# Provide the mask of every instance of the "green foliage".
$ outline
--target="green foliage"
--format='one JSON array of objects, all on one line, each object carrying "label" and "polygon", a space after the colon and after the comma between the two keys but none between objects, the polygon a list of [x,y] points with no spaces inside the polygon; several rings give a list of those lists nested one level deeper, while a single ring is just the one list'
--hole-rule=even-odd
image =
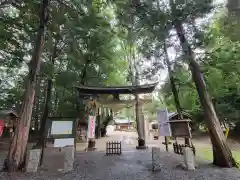
[{"label": "green foliage", "polygon": [[[226,32],[225,26],[222,25],[222,18],[226,17],[224,13],[219,16],[217,13],[216,20],[211,23],[207,29],[205,29],[205,37],[204,41],[205,55],[202,60],[201,67],[203,71],[206,84],[209,91],[211,95],[218,115],[221,121],[228,122],[234,122],[239,121],[240,113],[240,88],[239,84],[240,80],[240,63],[239,59],[240,53],[240,45],[238,41],[232,41],[230,36],[231,32],[227,33]],[[181,104],[184,110],[188,111],[192,114],[199,120],[203,120],[203,118],[195,88],[191,82],[191,79],[187,69],[181,67],[181,69],[174,69],[175,77],[178,88]],[[165,99],[169,105],[173,105],[173,98],[171,92],[170,94],[169,82],[166,82],[162,88],[164,95]]]},{"label": "green foliage", "polygon": [[[121,55],[123,51],[118,45],[119,39],[116,28],[112,24],[114,17],[108,4],[93,0],[91,4],[89,1],[57,1],[53,0],[50,5],[49,12],[49,21],[45,38],[44,50],[41,57],[42,58],[41,69],[37,82],[36,95],[34,106],[33,119],[38,121],[43,112],[46,93],[47,79],[53,79],[51,107],[49,116],[77,116],[78,110],[76,109],[77,103],[77,96],[75,86],[82,83],[95,86],[102,85],[120,85],[125,84],[125,75],[123,72],[127,67],[127,62],[123,59]],[[1,94],[0,101],[0,108],[8,108],[13,107],[19,110],[22,100],[22,96],[24,92],[24,77],[27,70],[27,64],[36,32],[38,21],[39,1],[26,1],[15,8],[9,5],[5,7],[7,9],[0,16],[1,21],[0,26],[0,53],[1,63],[0,67],[1,85],[0,90]],[[11,9],[14,13],[10,13]]]},{"label": "green foliage", "polygon": [[[150,0],[136,1],[120,0],[102,1],[98,0],[90,1],[86,0],[80,1],[62,1],[52,0],[49,9],[49,21],[45,37],[44,50],[41,57],[42,61],[41,68],[38,78],[34,108],[33,119],[37,120],[42,115],[45,99],[47,80],[53,79],[51,106],[52,104],[51,116],[72,116],[77,114],[76,91],[74,86],[84,83],[88,85],[123,85],[129,83],[139,83],[139,79],[143,78],[148,79],[157,74],[165,65],[166,54],[164,50],[164,44],[169,48],[176,50],[176,57],[171,65],[182,108],[192,114],[200,123],[203,119],[197,92],[193,83],[179,44],[173,31],[173,22],[177,17],[183,22],[187,37],[193,47],[204,51],[203,56],[199,58],[207,87],[214,101],[217,112],[221,120],[234,122],[239,120],[240,108],[240,52],[239,31],[238,14],[231,9],[220,9],[220,13],[215,16],[216,20],[212,22],[205,28],[197,26],[195,21],[206,16],[213,9],[211,0],[203,1],[185,1],[181,0],[175,1],[177,10],[173,13],[164,0]],[[24,92],[24,80],[35,36],[38,23],[39,1],[32,1],[29,0],[1,7],[0,24],[0,106],[2,108],[14,107],[18,110],[22,102],[22,96]],[[164,98],[164,103],[158,100],[145,106],[150,119],[155,119],[154,114],[157,108],[167,105],[170,111],[176,110],[169,81],[166,80],[160,91]]]}]

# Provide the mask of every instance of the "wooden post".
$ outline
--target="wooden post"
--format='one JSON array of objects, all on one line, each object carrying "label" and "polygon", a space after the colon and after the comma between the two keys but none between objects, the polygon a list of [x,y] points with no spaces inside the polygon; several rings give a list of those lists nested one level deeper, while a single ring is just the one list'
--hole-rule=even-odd
[{"label": "wooden post", "polygon": [[164,136],[165,142],[165,146],[167,153],[169,151],[168,144],[168,137],[166,136]]}]

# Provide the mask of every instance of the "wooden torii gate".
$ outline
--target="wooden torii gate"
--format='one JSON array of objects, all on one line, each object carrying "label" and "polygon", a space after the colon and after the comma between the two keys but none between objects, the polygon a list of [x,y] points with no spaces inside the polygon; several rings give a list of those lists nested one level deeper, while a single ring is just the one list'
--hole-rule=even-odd
[{"label": "wooden torii gate", "polygon": [[[80,94],[85,95],[83,94],[89,95],[93,95],[99,97],[101,97],[98,95],[111,95],[114,97],[110,100],[104,100],[100,98],[96,98],[98,103],[107,106],[105,105],[118,104],[129,104],[135,104],[136,113],[136,117],[138,136],[138,144],[137,149],[144,149],[146,148],[145,139],[145,125],[143,111],[143,105],[144,103],[138,97],[139,94],[143,94],[152,93],[158,83],[158,82],[155,83],[142,85],[132,86],[120,86],[104,87],[84,86],[78,86],[76,87],[79,93]],[[135,96],[135,100],[120,100],[120,94],[131,94]],[[91,141],[95,141],[91,139],[92,140],[89,140],[88,144],[96,144],[91,142]],[[94,148],[90,146],[89,146],[89,148]]]}]

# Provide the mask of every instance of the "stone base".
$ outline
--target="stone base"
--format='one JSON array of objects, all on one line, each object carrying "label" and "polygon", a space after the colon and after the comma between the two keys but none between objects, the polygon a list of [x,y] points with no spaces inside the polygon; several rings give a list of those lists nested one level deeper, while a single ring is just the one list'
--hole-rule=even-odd
[{"label": "stone base", "polygon": [[191,148],[187,147],[185,147],[184,150],[184,156],[183,154],[184,159],[184,163],[188,170],[195,170],[195,157]]},{"label": "stone base", "polygon": [[91,139],[88,141],[88,148],[90,149],[91,148],[95,148],[95,144],[96,144],[95,140]]},{"label": "stone base", "polygon": [[27,152],[26,167],[26,172],[37,172],[39,164],[41,153],[41,149],[31,149],[33,150],[29,150],[28,154]]},{"label": "stone base", "polygon": [[136,146],[136,150],[137,149],[141,150],[148,149],[148,146]]},{"label": "stone base", "polygon": [[195,157],[193,153],[191,148],[187,147],[185,147],[184,150],[184,155],[183,153],[184,160],[185,161],[176,166],[179,168],[190,171],[194,171],[197,167],[198,168],[197,164],[195,162]]},{"label": "stone base", "polygon": [[136,146],[136,149],[147,149],[148,148],[145,143],[145,140],[141,139],[139,139],[138,142],[138,146]]},{"label": "stone base", "polygon": [[161,169],[161,163],[160,152],[160,148],[154,147],[152,149],[152,171],[160,171]]},{"label": "stone base", "polygon": [[[167,143],[163,142],[161,143],[164,145]],[[172,144],[172,142],[168,142],[168,144]]]},{"label": "stone base", "polygon": [[87,152],[88,151],[94,151],[98,148],[95,148],[95,147],[89,148],[88,147],[83,150],[85,151]]},{"label": "stone base", "polygon": [[184,162],[182,162],[175,167],[180,168],[181,168],[181,169],[189,171],[193,171],[198,168],[199,168],[197,164],[195,164],[195,169],[188,169],[188,168]]}]

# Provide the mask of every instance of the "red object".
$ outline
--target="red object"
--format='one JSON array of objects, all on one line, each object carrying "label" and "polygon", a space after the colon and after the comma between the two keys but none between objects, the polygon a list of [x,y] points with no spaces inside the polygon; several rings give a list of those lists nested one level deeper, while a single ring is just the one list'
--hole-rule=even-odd
[{"label": "red object", "polygon": [[0,120],[0,138],[2,135],[3,131],[5,124],[4,125],[4,120]]},{"label": "red object", "polygon": [[95,134],[95,117],[93,116],[89,116],[88,129],[88,138],[94,138]]}]

